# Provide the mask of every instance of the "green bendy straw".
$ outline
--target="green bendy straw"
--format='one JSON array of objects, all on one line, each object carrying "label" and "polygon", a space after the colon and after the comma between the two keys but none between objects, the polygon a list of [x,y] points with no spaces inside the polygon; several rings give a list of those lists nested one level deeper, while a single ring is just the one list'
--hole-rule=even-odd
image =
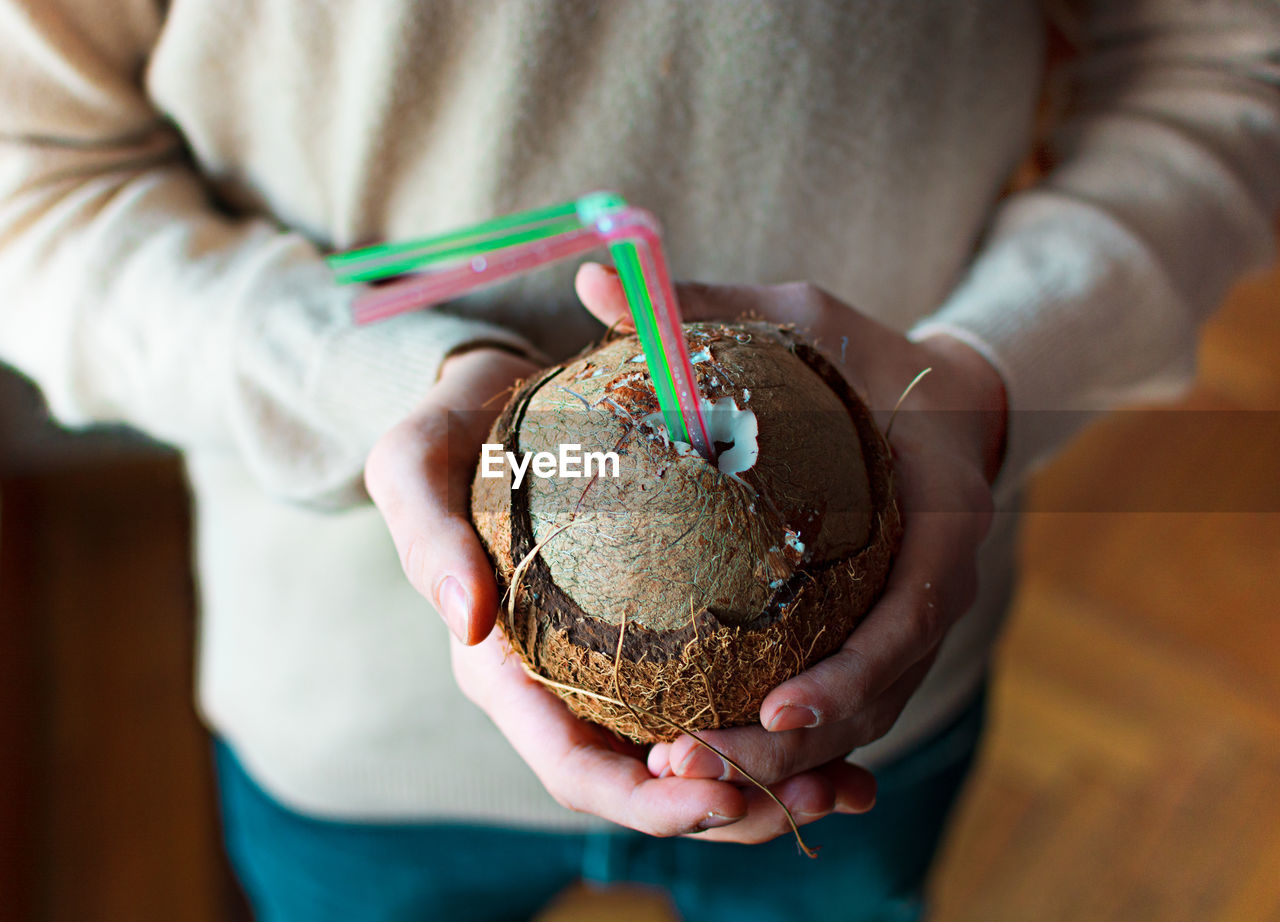
[{"label": "green bendy straw", "polygon": [[328,256],[326,261],[339,283],[376,281],[411,272],[423,271],[441,263],[552,237],[581,227],[595,220],[585,214],[600,215],[609,210],[624,210],[628,205],[620,195],[598,191],[572,201],[495,218],[469,227],[415,240],[378,244]]},{"label": "green bendy straw", "polygon": [[690,444],[704,457],[714,461],[714,446],[709,440],[696,380],[683,335],[678,306],[670,283],[656,220],[615,193],[595,192],[573,201],[501,217],[466,228],[406,242],[377,244],[327,258],[339,283],[378,281],[412,273],[410,278],[371,290],[357,299],[354,310],[357,322],[368,322],[408,310],[432,305],[510,276],[605,245],[615,262],[668,433],[671,439]]},{"label": "green bendy straw", "polygon": [[623,242],[610,245],[609,249],[622,284],[655,390],[670,438],[678,441],[691,442],[688,427],[680,411],[680,405],[667,357],[662,346],[652,302],[647,291],[639,251],[634,243]]}]

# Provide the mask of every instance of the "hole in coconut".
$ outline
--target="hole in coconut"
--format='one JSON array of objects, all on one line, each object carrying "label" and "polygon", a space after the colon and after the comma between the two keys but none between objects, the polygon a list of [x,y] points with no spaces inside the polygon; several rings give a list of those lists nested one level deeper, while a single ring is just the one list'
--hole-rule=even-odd
[{"label": "hole in coconut", "polygon": [[[758,423],[755,413],[748,409],[739,408],[732,397],[724,397],[714,402],[701,397],[701,406],[709,437],[716,451],[716,465],[721,473],[732,476],[742,473],[753,467],[758,457]],[[644,417],[642,423],[665,438],[667,433],[662,412],[653,412]],[[670,443],[680,457],[697,454],[689,443],[673,439]]]},{"label": "hole in coconut", "polygon": [[717,451],[717,466],[721,473],[732,476],[749,470],[755,463],[759,455],[757,418],[752,410],[740,408],[732,397],[724,397],[713,402],[703,398],[701,402],[709,437]]}]

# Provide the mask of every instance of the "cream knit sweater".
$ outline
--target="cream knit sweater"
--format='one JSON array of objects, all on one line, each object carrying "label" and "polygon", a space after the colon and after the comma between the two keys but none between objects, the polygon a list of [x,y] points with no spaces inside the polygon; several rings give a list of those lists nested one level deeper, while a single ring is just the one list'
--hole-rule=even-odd
[{"label": "cream knit sweater", "polygon": [[[0,357],[34,378],[63,422],[126,421],[185,450],[196,501],[202,614],[199,699],[205,717],[276,796],[301,809],[336,817],[450,817],[568,826],[585,822],[559,809],[487,721],[452,686],[443,624],[402,579],[388,535],[358,486],[365,452],[432,384],[442,358],[461,345],[486,340],[562,358],[599,332],[572,299],[568,268],[545,272],[447,307],[356,330],[347,319],[351,292],[333,286],[320,255],[362,241],[418,235],[604,188],[615,188],[661,217],[676,276],[734,283],[810,279],[896,328],[957,334],[985,353],[1005,376],[1012,413],[1002,493],[1012,494],[1028,468],[1067,438],[1078,417],[1041,410],[1096,409],[1168,393],[1192,370],[1196,328],[1238,274],[1272,257],[1271,220],[1280,201],[1280,5],[1262,0],[1126,0],[1076,4],[1065,10],[1084,50],[1054,148],[1059,165],[1040,187],[1001,201],[1000,192],[1029,145],[1044,56],[1042,14],[1033,0],[600,0],[0,0]],[[881,761],[935,729],[975,688],[997,629],[1009,581],[1011,516],[1003,517],[985,551],[983,598],[951,636],[934,671],[894,731],[862,756]]]}]

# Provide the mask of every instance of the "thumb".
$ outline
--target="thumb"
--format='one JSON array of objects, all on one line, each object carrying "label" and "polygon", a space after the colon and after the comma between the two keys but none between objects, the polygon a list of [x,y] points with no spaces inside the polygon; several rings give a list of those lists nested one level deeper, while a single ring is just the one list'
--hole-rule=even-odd
[{"label": "thumb", "polygon": [[575,290],[584,307],[607,328],[617,327],[628,332],[635,328],[620,279],[616,270],[593,261],[580,265],[575,277]]},{"label": "thumb", "polygon": [[476,644],[487,636],[495,622],[499,599],[491,564],[471,524],[469,513],[470,484],[477,458],[494,413],[483,410],[460,412],[454,408],[467,405],[466,394],[454,392],[475,387],[476,382],[467,375],[455,383],[442,379],[412,415],[384,435],[371,452],[364,471],[368,492],[387,524],[405,574],[414,588],[443,615],[452,633],[466,644]]}]

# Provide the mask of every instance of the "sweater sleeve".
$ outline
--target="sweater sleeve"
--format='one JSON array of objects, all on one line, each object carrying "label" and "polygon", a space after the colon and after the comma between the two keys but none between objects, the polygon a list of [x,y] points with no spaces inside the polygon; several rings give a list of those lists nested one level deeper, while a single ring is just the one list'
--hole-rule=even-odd
[{"label": "sweater sleeve", "polygon": [[1039,184],[1004,201],[970,270],[938,312],[911,330],[913,339],[944,332],[967,342],[990,360],[1005,378],[1010,411],[1006,459],[996,491],[1014,488],[1034,466],[1069,438],[1091,413],[1129,402],[1165,399],[1178,393],[1193,377],[1198,326],[1220,303],[1234,279],[1274,258],[1273,222],[1280,204],[1280,4],[1266,0],[1071,0],[1067,10],[1081,54],[1070,69],[1066,107],[1049,144],[1053,167]]},{"label": "sweater sleeve", "polygon": [[150,105],[143,86],[147,56],[161,29],[160,4],[146,0],[0,0],[0,357],[36,381],[55,416],[68,425],[121,421],[182,448],[236,452],[268,492],[282,498],[331,506],[361,498],[361,470],[371,443],[421,399],[451,351],[488,343],[534,356],[529,343],[498,327],[442,314],[421,312],[367,327],[354,327],[349,319],[350,290],[335,285],[314,244],[261,218],[238,220],[219,212],[185,154],[182,139]]}]

